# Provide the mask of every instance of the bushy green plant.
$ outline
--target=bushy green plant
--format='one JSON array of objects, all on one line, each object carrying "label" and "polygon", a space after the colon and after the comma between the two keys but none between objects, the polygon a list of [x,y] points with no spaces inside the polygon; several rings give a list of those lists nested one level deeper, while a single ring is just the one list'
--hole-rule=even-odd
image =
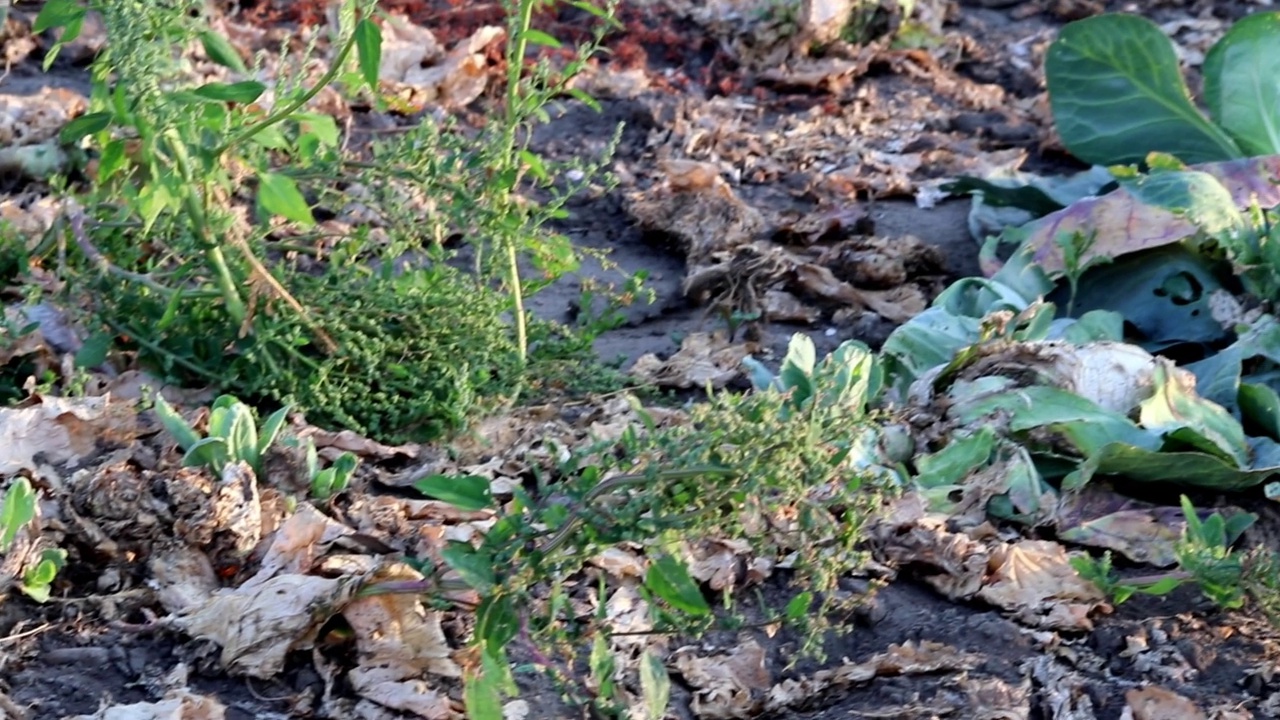
[{"label": "bushy green plant", "polygon": [[[380,48],[372,1],[343,0],[332,65],[317,82],[305,85],[287,76],[277,78],[271,110],[256,107],[267,87],[255,79],[195,84],[174,48],[198,42],[208,57],[241,77],[255,77],[236,50],[207,28],[198,0],[169,3],[50,0],[37,21],[39,28],[66,27],[62,43],[74,38],[87,10],[101,11],[110,42],[95,63],[90,112],[63,129],[64,143],[85,143],[99,155],[94,184],[58,227],[75,249],[62,269],[69,291],[92,306],[104,337],[172,380],[205,384],[250,400],[294,404],[316,422],[342,425],[392,441],[426,439],[459,428],[487,396],[500,400],[516,393],[525,380],[528,337],[523,298],[576,265],[575,252],[566,238],[544,230],[570,196],[600,177],[598,162],[549,163],[528,150],[531,125],[547,119],[545,105],[563,94],[594,102],[567,84],[595,50],[608,23],[563,67],[524,62],[526,48],[557,41],[530,26],[533,0],[510,3],[508,76],[503,116],[476,135],[426,119],[404,135],[372,147],[375,163],[359,161],[339,150],[340,134],[332,118],[302,109],[329,83],[377,91]],[[373,190],[370,206],[383,218],[384,238],[374,242],[364,227],[335,242],[313,230],[312,202],[345,204],[344,189],[357,180]],[[260,216],[282,218],[300,232],[286,244],[270,239],[267,225],[249,227],[233,208],[250,189]],[[475,274],[457,271],[441,240],[458,231],[474,249]],[[317,261],[304,270],[280,257],[300,251]],[[526,282],[519,275],[525,257],[544,275]],[[609,21],[612,7],[575,3]],[[427,213],[407,201],[412,196],[430,198],[434,209]],[[531,187],[548,199],[539,203],[521,197]]]},{"label": "bushy green plant", "polygon": [[[508,646],[522,626],[529,632],[520,636],[557,659],[548,669],[578,700],[612,716],[625,707],[605,691],[586,697],[570,671],[579,646],[594,646],[589,663],[598,678],[609,677],[607,654],[600,651],[603,617],[584,625],[566,614],[571,589],[563,583],[598,552],[621,543],[638,543],[650,559],[643,587],[653,606],[657,632],[700,634],[713,627],[740,627],[743,621],[726,592],[723,611],[715,611],[679,556],[680,541],[738,538],[749,542],[756,554],[773,559],[788,555],[795,573],[795,597],[774,619],[806,630],[806,651],[816,652],[828,611],[838,604],[837,579],[867,559],[859,545],[864,520],[899,483],[895,473],[876,465],[878,433],[867,408],[881,385],[879,365],[867,348],[851,342],[818,363],[808,336],[796,336],[778,379],[755,367],[762,386],[753,394],[715,394],[707,404],[694,406],[690,424],[658,429],[642,410],[647,428],[628,430],[619,442],[602,444],[576,453],[560,467],[555,484],[542,487],[555,501],[518,489],[480,545],[450,542],[441,555],[481,597],[473,642],[485,658],[485,672],[469,680],[468,697],[491,708],[503,692]],[[468,510],[499,506],[490,495],[488,481],[477,477],[431,476],[415,485],[424,493]],[[652,667],[640,676],[646,692],[660,698],[665,676]],[[777,512],[791,519],[783,527],[770,522]]]}]

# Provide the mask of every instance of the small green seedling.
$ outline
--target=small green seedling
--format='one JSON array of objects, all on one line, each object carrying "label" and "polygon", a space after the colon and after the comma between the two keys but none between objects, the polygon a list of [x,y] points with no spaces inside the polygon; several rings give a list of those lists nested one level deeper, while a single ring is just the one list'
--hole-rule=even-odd
[{"label": "small green seedling", "polygon": [[[28,479],[19,477],[9,487],[0,506],[0,554],[8,551],[22,528],[34,520],[37,510],[37,497]],[[21,591],[38,602],[44,602],[48,600],[52,583],[59,571],[65,565],[67,552],[59,548],[43,549],[40,560],[25,571],[18,586]]]},{"label": "small green seedling", "polygon": [[308,438],[306,456],[306,468],[312,496],[319,500],[326,500],[344,491],[348,485],[358,463],[356,456],[350,452],[344,452],[328,468],[320,469],[318,453],[314,441]]},{"label": "small green seedling", "polygon": [[1118,605],[1137,593],[1160,596],[1168,594],[1185,582],[1194,582],[1211,601],[1223,608],[1238,608],[1243,605],[1246,591],[1253,580],[1248,575],[1243,556],[1233,552],[1232,547],[1246,529],[1257,521],[1257,514],[1240,513],[1227,517],[1217,512],[1202,520],[1189,499],[1184,494],[1180,502],[1187,523],[1182,536],[1175,546],[1179,570],[1155,575],[1122,579],[1114,571],[1109,550],[1099,559],[1084,557],[1072,559],[1071,564],[1080,576],[1093,583]]},{"label": "small green seedling", "polygon": [[268,417],[259,433],[252,408],[230,395],[224,395],[217,398],[211,407],[208,423],[208,436],[203,438],[157,393],[155,397],[155,410],[162,424],[185,452],[183,462],[185,466],[205,466],[219,474],[228,463],[244,461],[261,477],[262,471],[262,457],[283,428],[289,407],[281,408]]},{"label": "small green seedling", "polygon": [[50,597],[52,583],[58,572],[66,565],[67,551],[60,548],[46,548],[42,553],[39,561],[25,572],[19,587],[24,593],[37,602],[46,602]]},{"label": "small green seedling", "polygon": [[36,516],[36,495],[28,479],[20,476],[10,486],[0,507],[0,553],[7,552],[20,530]]}]

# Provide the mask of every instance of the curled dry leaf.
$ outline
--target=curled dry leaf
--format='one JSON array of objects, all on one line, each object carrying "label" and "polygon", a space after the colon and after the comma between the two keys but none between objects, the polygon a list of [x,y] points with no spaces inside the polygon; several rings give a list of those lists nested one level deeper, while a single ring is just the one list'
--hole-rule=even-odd
[{"label": "curled dry leaf", "polygon": [[[691,546],[686,542],[686,552],[690,574],[696,579],[707,584],[712,589],[717,591],[728,590],[732,592],[747,563],[747,559],[751,552],[750,543],[743,539],[733,539],[725,538],[703,540]],[[756,581],[762,579],[758,572],[751,580]],[[757,571],[764,570],[757,566]]]},{"label": "curled dry leaf", "polygon": [[666,650],[667,635],[649,635],[654,629],[654,623],[649,603],[639,594],[636,581],[626,580],[611,594],[606,602],[606,622],[611,633],[610,646],[624,668],[633,666],[639,659],[640,653],[648,649],[660,654]]},{"label": "curled dry leaf", "polygon": [[[457,678],[462,674],[441,627],[441,612],[426,610],[416,594],[384,594],[355,599],[341,611],[355,635],[358,651],[358,664],[348,676],[354,690],[362,696],[383,706],[412,713],[430,720],[445,720],[456,717],[447,694],[422,676],[429,675]],[[420,581],[424,576],[402,563],[391,563],[380,568],[369,578],[368,582],[405,581]]]},{"label": "curled dry leaf", "polygon": [[1024,624],[1049,629],[1078,631],[1092,629],[1091,612],[1106,607],[1105,598],[1095,586],[1081,578],[1070,565],[1066,551],[1058,543],[1029,540],[1002,542],[985,524],[961,533],[948,530],[949,516],[939,513],[926,513],[921,499],[913,493],[895,501],[888,516],[876,524],[872,531],[877,559],[897,565],[912,564],[927,569],[922,579],[947,597],[954,599],[980,599],[1002,609]]},{"label": "curled dry leaf", "polygon": [[739,638],[739,644],[728,652],[707,656],[696,655],[693,648],[683,648],[676,651],[673,661],[674,667],[694,690],[690,707],[697,716],[703,718],[744,718],[756,716],[771,683],[770,673],[766,667],[764,650],[752,637],[745,635]]},{"label": "curled dry leaf", "polygon": [[35,145],[56,139],[63,126],[72,119],[84,113],[87,106],[87,99],[81,94],[69,89],[45,87],[35,94],[29,95],[0,94],[0,147],[12,147],[24,145]]},{"label": "curled dry leaf", "polygon": [[483,49],[506,34],[504,28],[486,25],[445,53],[430,30],[400,17],[393,17],[383,27],[382,62],[379,73],[381,84],[398,95],[417,111],[429,106],[452,108],[465,107],[481,95],[487,84],[489,73]]},{"label": "curled dry leaf", "polygon": [[[332,578],[307,575],[331,543],[351,532],[307,505],[303,505],[275,533],[259,571],[237,588],[224,589],[206,597],[203,602],[176,609],[171,616],[174,624],[192,636],[212,640],[222,646],[222,664],[232,672],[266,678],[279,672],[289,651],[311,648],[318,628],[350,601],[363,582],[362,576]],[[185,583],[200,583],[198,565],[174,556],[184,567],[175,569],[172,578]],[[179,600],[186,595],[176,584],[170,586]]]},{"label": "curled dry leaf", "polygon": [[1091,612],[1103,606],[1105,597],[1096,586],[1080,577],[1071,565],[1065,549],[1058,543],[1047,541],[1022,540],[1014,543],[999,543],[992,549],[990,572],[977,596],[983,600],[1012,613],[1016,620],[1032,626],[1065,630],[1092,630]]},{"label": "curled dry leaf", "polygon": [[218,590],[220,585],[214,569],[208,558],[204,553],[183,544],[174,544],[169,546],[156,549],[147,564],[161,604],[168,613],[175,614],[201,605]]},{"label": "curled dry leaf", "polygon": [[[635,397],[626,393],[569,405],[544,405],[515,409],[506,414],[481,420],[466,436],[456,439],[447,454],[424,449],[423,460],[419,465],[381,480],[386,485],[398,487],[411,485],[423,477],[436,474],[472,474],[491,479],[493,492],[499,492],[505,483],[524,477],[534,468],[550,470],[566,460],[571,451],[601,441],[615,440],[630,428],[642,426],[637,410],[640,405]],[[644,409],[660,429],[685,422],[688,416],[680,410],[653,407]]]},{"label": "curled dry leaf", "polygon": [[877,654],[865,662],[847,662],[837,667],[818,671],[806,678],[785,680],[773,686],[763,706],[766,713],[777,713],[803,704],[831,689],[863,684],[881,676],[891,677],[947,671],[962,672],[978,667],[985,661],[984,656],[963,652],[949,645],[928,641],[917,642],[912,641],[899,645],[891,645],[885,652]]},{"label": "curled dry leaf", "polygon": [[[664,179],[650,190],[632,195],[627,209],[644,229],[673,237],[686,256],[688,271],[682,288],[689,299],[727,311],[760,312],[766,320],[818,320],[823,311],[803,305],[797,297],[817,298],[837,307],[867,308],[893,322],[902,323],[923,311],[947,275],[941,253],[911,236],[891,238],[858,237],[841,241],[860,227],[857,213],[816,213],[813,220],[799,220],[763,213],[740,200],[713,164],[674,159],[664,164]],[[782,239],[797,238],[810,247],[795,252],[767,240],[771,236]],[[819,240],[837,243],[826,248],[813,245],[815,231]]]},{"label": "curled dry leaf", "polygon": [[[37,327],[27,333],[14,337],[7,332],[4,342],[0,344],[0,366],[6,365],[16,358],[36,355],[39,365],[56,366],[56,359],[41,330]],[[3,310],[6,327],[15,328],[24,328],[31,322],[22,308],[9,306]]]},{"label": "curled dry leaf", "polygon": [[614,577],[621,579],[631,578],[635,579],[642,578],[645,574],[647,568],[645,562],[634,552],[615,546],[607,549],[590,559],[589,564],[600,568]]},{"label": "curled dry leaf", "polygon": [[137,419],[131,408],[105,397],[67,398],[38,396],[20,406],[0,409],[0,475],[12,475],[25,470],[32,471],[41,463],[56,466],[77,466],[96,453],[100,444],[125,443],[136,437]]},{"label": "curled dry leaf", "polygon": [[1150,685],[1140,688],[1133,688],[1125,691],[1125,699],[1133,720],[1207,720],[1207,715],[1191,700],[1168,689],[1159,686]]},{"label": "curled dry leaf", "polygon": [[759,350],[755,343],[730,343],[724,332],[710,333],[691,333],[683,339],[679,350],[665,361],[650,353],[640,356],[629,372],[644,384],[684,389],[712,387],[717,389],[722,388],[742,374],[742,360]]},{"label": "curled dry leaf", "polygon": [[0,226],[9,228],[25,241],[28,250],[33,250],[63,211],[64,202],[60,199],[50,195],[39,196],[34,193],[25,193],[0,199]]},{"label": "curled dry leaf", "polygon": [[172,616],[173,624],[191,636],[212,641],[222,647],[221,663],[229,672],[268,679],[282,671],[287,653],[312,648],[319,628],[350,601],[361,586],[360,578],[326,578],[295,574],[274,576],[264,582],[221,591],[210,597],[200,606],[187,609]]},{"label": "curled dry leaf", "polygon": [[0,718],[7,720],[28,720],[29,717],[24,708],[20,707],[16,704],[6,695],[0,691]]},{"label": "curled dry leaf", "polygon": [[411,459],[416,458],[421,450],[420,446],[413,444],[390,446],[378,442],[349,430],[333,432],[311,426],[299,427],[295,425],[295,431],[300,437],[313,439],[318,450],[330,449],[335,455],[349,451],[363,458],[385,460],[400,457]]}]

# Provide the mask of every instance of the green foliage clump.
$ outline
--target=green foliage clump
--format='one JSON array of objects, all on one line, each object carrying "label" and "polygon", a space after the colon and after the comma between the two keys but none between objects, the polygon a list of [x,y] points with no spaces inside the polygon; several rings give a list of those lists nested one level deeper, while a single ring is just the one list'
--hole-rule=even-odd
[{"label": "green foliage clump", "polygon": [[[256,317],[256,334],[241,338],[219,311],[217,301],[191,302],[162,329],[151,326],[134,328],[119,318],[124,314],[153,319],[164,311],[157,299],[115,282],[101,289],[114,292],[102,320],[124,335],[147,343],[135,345],[141,362],[192,383],[210,383],[220,390],[273,405],[292,404],[320,426],[348,428],[388,442],[423,441],[460,428],[478,410],[481,399],[511,394],[519,381],[521,365],[510,330],[502,318],[507,299],[446,266],[438,265],[398,274],[362,272],[347,267],[318,277],[291,274],[288,288],[309,311],[310,321],[324,330],[322,337],[292,314]],[[326,348],[320,338],[331,340],[333,349]]]},{"label": "green foliage clump", "polygon": [[[555,657],[545,668],[568,694],[604,716],[618,716],[626,705],[607,691],[615,683],[606,652],[592,651],[588,664],[600,691],[583,699],[575,673],[579,648],[599,642],[609,631],[607,619],[585,620],[569,611],[582,586],[563,582],[579,573],[590,558],[611,547],[642,547],[648,564],[642,587],[651,606],[655,633],[678,633],[699,637],[712,629],[740,629],[752,622],[724,588],[718,609],[686,567],[685,552],[703,541],[745,540],[756,557],[787,561],[795,592],[785,607],[765,608],[766,621],[792,625],[804,632],[806,653],[819,655],[822,632],[832,628],[830,610],[864,599],[843,594],[837,582],[869,559],[861,544],[867,519],[901,486],[901,478],[878,460],[881,431],[868,407],[884,385],[880,364],[866,347],[850,342],[819,363],[808,337],[796,336],[778,378],[754,364],[757,391],[747,394],[720,393],[692,409],[689,422],[660,427],[646,411],[636,408],[644,427],[630,426],[617,441],[604,441],[573,454],[556,469],[554,487],[540,482],[538,491],[515,488],[511,502],[494,503],[487,478],[472,476],[429,476],[414,485],[419,491],[467,510],[499,506],[501,515],[479,545],[451,541],[440,555],[480,597],[474,641],[489,667],[506,668],[508,647],[519,628],[527,629],[521,640]],[[469,680],[468,692],[496,702],[503,691],[500,673]],[[648,678],[641,672],[640,685],[660,697],[665,671]],[[404,588],[370,586],[366,592],[403,592]]]},{"label": "green foliage clump", "polygon": [[233,367],[237,385],[264,396],[296,402],[312,422],[332,427],[346,427],[389,441],[425,440],[462,428],[483,399],[512,393],[520,379],[521,363],[509,326],[502,319],[506,298],[445,267],[410,271],[398,277],[375,276],[354,284],[349,273],[317,279],[299,277],[294,289],[302,303],[315,308],[316,318],[338,345],[336,353],[318,360],[296,354],[278,345],[262,344]]}]

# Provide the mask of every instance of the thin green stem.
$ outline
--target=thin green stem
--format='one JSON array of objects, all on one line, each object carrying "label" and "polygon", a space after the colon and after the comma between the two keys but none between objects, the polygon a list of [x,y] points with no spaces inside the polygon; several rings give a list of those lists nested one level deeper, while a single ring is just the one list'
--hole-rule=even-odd
[{"label": "thin green stem", "polygon": [[[528,44],[527,35],[532,22],[532,17],[535,0],[519,0],[514,21],[509,26],[511,34],[507,50],[507,78],[505,119],[500,147],[497,156],[505,166],[503,171],[518,170],[519,162],[516,156],[517,133],[522,123],[521,106],[521,81]],[[512,298],[518,352],[522,363],[528,360],[527,326],[523,300],[523,291],[518,263],[517,239],[511,231],[503,230],[501,239],[506,251],[508,289]],[[506,210],[520,213],[520,208],[509,197],[514,191],[518,180],[513,180],[511,187],[507,189]]]},{"label": "thin green stem", "polygon": [[203,205],[205,198],[196,192],[197,181],[192,170],[186,147],[175,129],[170,129],[164,133],[175,164],[183,181],[180,186],[184,208],[192,223],[192,228],[198,235],[203,246],[206,259],[214,273],[229,314],[236,322],[243,323],[247,316],[247,309],[240,295],[220,245],[210,236],[208,216]]},{"label": "thin green stem", "polygon": [[143,335],[112,321],[109,317],[102,314],[101,318],[104,323],[118,334],[128,336],[130,340],[158,355],[166,357],[197,375],[204,377],[212,381],[217,381],[221,379],[216,373],[212,373],[201,367],[167,350],[155,343],[147,339]]},{"label": "thin green stem", "polygon": [[239,132],[213,151],[215,157],[221,155],[240,143],[251,138],[262,131],[290,117],[310,101],[335,80],[345,67],[346,61],[355,45],[357,35],[353,27],[352,31],[341,47],[338,54],[328,69],[313,86],[290,102],[272,112],[262,119]]}]

